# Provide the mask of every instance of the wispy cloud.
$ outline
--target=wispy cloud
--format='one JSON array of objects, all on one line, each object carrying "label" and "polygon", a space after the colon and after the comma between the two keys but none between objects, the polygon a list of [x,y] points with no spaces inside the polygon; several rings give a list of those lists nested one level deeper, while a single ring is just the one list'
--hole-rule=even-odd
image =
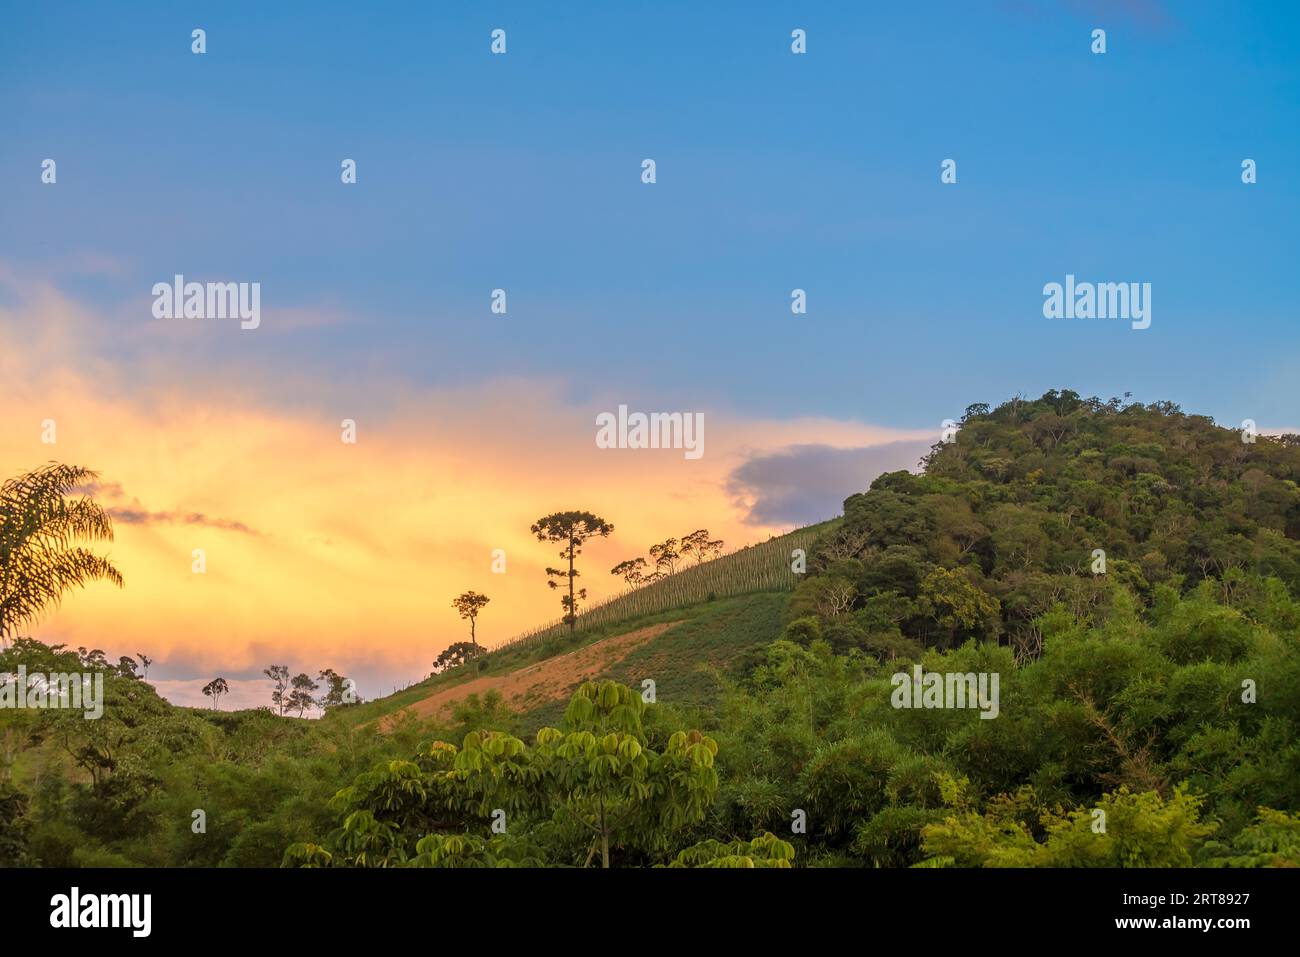
[{"label": "wispy cloud", "polygon": [[196,525],[255,535],[260,533],[239,521],[209,516],[198,512],[175,510],[152,511],[146,508],[136,499],[132,499],[129,505],[115,504],[126,501],[128,497],[120,482],[104,481],[94,481],[78,487],[72,491],[98,499],[114,521],[130,525]]},{"label": "wispy cloud", "polygon": [[196,525],[256,535],[258,533],[242,522],[218,518],[212,518],[200,513],[185,513],[170,511],[153,512],[137,509],[109,508],[108,513],[114,521],[132,525]]}]

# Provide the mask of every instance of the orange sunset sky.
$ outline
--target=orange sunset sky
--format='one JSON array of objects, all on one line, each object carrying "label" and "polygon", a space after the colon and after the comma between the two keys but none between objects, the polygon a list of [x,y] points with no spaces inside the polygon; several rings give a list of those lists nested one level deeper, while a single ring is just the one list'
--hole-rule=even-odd
[{"label": "orange sunset sky", "polygon": [[[733,548],[790,528],[754,517],[751,496],[729,476],[746,460],[799,443],[854,448],[920,439],[901,447],[911,463],[935,434],[897,431],[842,420],[750,420],[727,409],[705,409],[705,456],[691,462],[678,450],[601,450],[595,446],[595,415],[627,400],[611,393],[575,403],[562,379],[494,379],[470,388],[440,391],[381,376],[359,388],[340,385],[306,364],[290,369],[260,365],[254,349],[216,359],[219,337],[299,336],[348,318],[305,310],[274,314],[253,334],[229,325],[141,323],[126,337],[55,284],[0,271],[0,457],[6,478],[50,460],[92,467],[101,473],[95,497],[115,514],[116,541],[103,547],[125,576],[124,590],[100,583],[76,592],[29,630],[36,638],[154,658],[149,679],[176,703],[204,704],[199,687],[216,674],[231,680],[231,707],[267,703],[263,667],[276,662],[313,673],[328,666],[354,677],[367,699],[424,677],[441,648],[468,635],[450,602],[470,587],[493,599],[479,619],[478,639],[489,647],[561,613],[557,595],[546,587],[543,568],[556,560],[555,546],[535,541],[527,529],[538,516],[560,509],[588,508],[615,524],[614,536],[588,545],[579,566],[593,599],[619,590],[608,569],[662,539],[704,526]],[[340,441],[342,419],[357,420],[358,444]],[[491,552],[505,549],[507,573],[491,573]],[[190,571],[194,548],[206,551],[207,573]],[[56,443],[42,443],[43,421],[54,420]]]}]

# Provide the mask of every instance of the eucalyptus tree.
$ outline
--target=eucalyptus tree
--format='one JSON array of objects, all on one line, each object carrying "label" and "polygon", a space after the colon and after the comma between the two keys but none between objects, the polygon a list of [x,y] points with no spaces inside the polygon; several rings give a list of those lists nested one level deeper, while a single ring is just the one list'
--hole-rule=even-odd
[{"label": "eucalyptus tree", "polygon": [[219,710],[219,701],[220,697],[228,693],[229,689],[228,682],[222,677],[216,677],[202,688],[203,695],[213,698],[213,706],[214,710]]},{"label": "eucalyptus tree", "polygon": [[647,563],[644,558],[637,557],[633,559],[623,561],[610,570],[610,574],[623,578],[630,586],[636,586],[646,583],[647,578],[646,573]]}]

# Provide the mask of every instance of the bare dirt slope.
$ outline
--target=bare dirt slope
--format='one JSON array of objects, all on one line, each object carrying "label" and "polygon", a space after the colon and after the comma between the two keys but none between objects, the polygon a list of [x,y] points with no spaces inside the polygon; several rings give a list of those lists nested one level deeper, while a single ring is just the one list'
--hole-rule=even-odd
[{"label": "bare dirt slope", "polygon": [[505,675],[480,677],[436,692],[404,709],[421,717],[430,717],[448,713],[453,704],[474,693],[481,695],[491,690],[498,691],[508,707],[520,712],[549,701],[568,698],[574,689],[584,681],[598,676],[620,661],[635,648],[659,636],[680,622],[667,622],[653,625],[596,642],[560,656],[553,657]]}]

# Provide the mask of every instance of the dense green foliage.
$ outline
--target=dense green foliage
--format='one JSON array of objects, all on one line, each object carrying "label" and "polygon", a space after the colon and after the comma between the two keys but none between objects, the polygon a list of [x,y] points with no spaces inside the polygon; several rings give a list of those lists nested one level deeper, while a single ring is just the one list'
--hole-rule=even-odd
[{"label": "dense green foliage", "polygon": [[379,765],[342,791],[330,802],[342,820],[324,843],[297,843],[286,852],[286,862],[310,866],[502,866],[599,861],[608,868],[611,844],[648,859],[673,847],[673,836],[702,818],[717,791],[716,742],[697,731],[668,733],[658,750],[651,748],[643,724],[644,700],[624,685],[587,682],[576,691],[565,714],[565,730],[542,728],[533,746],[500,731],[467,733],[462,749],[440,740],[424,747],[412,759]]},{"label": "dense green foliage", "polygon": [[[925,672],[1000,674],[1000,710],[996,720],[983,720],[978,710],[893,708],[890,676],[908,666],[877,661],[856,650],[837,656],[826,641],[774,643],[752,677],[730,695],[718,737],[721,779],[715,828],[732,831],[789,829],[791,808],[804,808],[809,819],[799,858],[805,863],[899,866],[922,863],[1095,865],[1207,863],[1254,825],[1289,829],[1292,860],[1300,807],[1300,648],[1293,620],[1300,607],[1266,586],[1259,602],[1228,607],[1212,582],[1183,599],[1170,595],[1148,623],[1135,603],[1112,609],[1105,623],[1083,624],[1063,610],[1044,617],[1044,655],[1018,666],[1009,647],[972,641],[952,650],[926,650],[920,658]],[[1064,836],[1053,838],[1052,853],[1039,853],[1033,842],[1046,842],[1063,820],[1093,844],[1063,849]],[[1208,653],[1189,660],[1180,653],[1188,637],[1207,640]],[[1086,830],[1096,808],[1108,809],[1104,835]],[[1247,679],[1258,685],[1258,701],[1243,701]],[[1288,824],[1259,808],[1291,811]],[[1161,825],[1170,801],[1179,820]]]},{"label": "dense green foliage", "polygon": [[[1227,591],[1249,576],[1278,579],[1293,596],[1300,588],[1300,441],[1259,437],[1252,443],[1202,417],[1186,415],[1168,403],[1130,406],[1051,391],[1037,401],[1013,400],[990,412],[984,405],[969,408],[954,442],[935,446],[920,477],[903,471],[880,476],[869,491],[846,499],[843,523],[814,550],[814,572],[796,593],[795,611],[820,617],[835,648],[914,649],[916,644],[950,647],[971,637],[1009,644],[1022,661],[1042,651],[1041,616],[1060,606],[1082,621],[1103,617],[1119,582],[1134,599],[1150,605],[1161,585],[1180,592],[1212,577]],[[1105,575],[1094,574],[1099,549],[1104,553]]]},{"label": "dense green foliage", "polygon": [[[215,865],[277,866],[287,845],[329,825],[326,802],[337,790],[377,760],[415,747],[420,733],[403,727],[386,737],[360,732],[340,721],[306,721],[282,718],[266,709],[233,713],[174,707],[160,698],[149,684],[93,655],[20,639],[0,654],[0,674],[25,666],[29,673],[99,672],[104,675],[104,716],[91,721],[75,710],[0,710],[0,799],[21,794],[21,818],[0,816],[0,866],[33,861],[46,866]],[[22,851],[6,847],[6,835],[22,834]],[[206,829],[197,833],[194,812],[202,810]]]}]

